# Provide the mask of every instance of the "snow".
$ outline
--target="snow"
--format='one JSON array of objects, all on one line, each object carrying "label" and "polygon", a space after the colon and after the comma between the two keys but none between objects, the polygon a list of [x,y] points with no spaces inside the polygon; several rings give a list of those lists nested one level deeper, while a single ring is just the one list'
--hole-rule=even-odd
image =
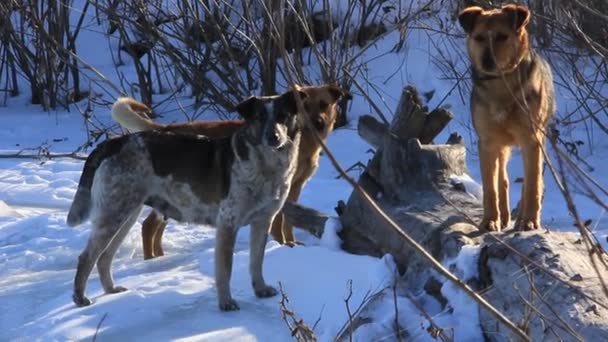
[{"label": "snow", "polygon": [[[234,313],[221,313],[217,307],[213,276],[214,228],[172,224],[165,236],[167,256],[149,261],[142,261],[139,233],[131,233],[117,254],[113,267],[117,283],[127,287],[131,291],[114,295],[103,295],[97,275],[90,277],[88,291],[94,303],[88,308],[76,308],[71,301],[72,280],[78,255],[88,238],[90,224],[72,228],[65,226],[65,208],[41,213],[25,211],[25,218],[3,217],[0,226],[0,302],[2,315],[0,340],[24,339],[91,339],[100,320],[107,314],[99,334],[107,339],[129,335],[137,340],[178,338],[185,336],[228,340],[235,337],[262,340],[278,338],[288,339],[289,333],[280,316],[279,298],[257,299],[251,290],[248,269],[248,229],[242,229],[238,234],[232,281],[233,294],[241,305],[241,311]],[[341,251],[313,245],[291,248],[268,242],[264,266],[267,281],[276,286],[281,283],[293,309],[308,323],[321,318],[315,332],[331,340],[343,323],[346,316],[343,300],[348,294],[347,283],[353,282],[351,303],[356,306],[368,292],[384,287],[386,282],[392,281],[394,261],[363,256],[353,256]]]},{"label": "snow", "polygon": [[474,198],[482,202],[483,196],[483,190],[480,184],[475,181],[471,176],[467,174],[461,175],[451,175],[449,178],[452,184],[463,184],[465,191],[469,194]]},{"label": "snow", "polygon": [[329,249],[336,250],[340,250],[341,242],[342,242],[338,235],[342,228],[340,221],[336,218],[329,218],[326,222],[324,228],[324,232],[321,238],[321,246]]},{"label": "snow", "polygon": [[[441,290],[442,295],[448,299],[448,304],[453,310],[453,314],[449,318],[452,322],[445,322],[444,325],[459,327],[455,330],[454,341],[463,341],[469,339],[484,340],[479,323],[478,305],[472,303],[469,297],[453,283],[444,280]],[[479,246],[463,246],[458,256],[453,260],[447,260],[442,263],[460,279],[465,282],[477,276],[477,268],[480,249]],[[443,326],[440,322],[438,326]]]},{"label": "snow", "polygon": [[[65,217],[76,189],[84,162],[66,158],[49,160],[0,159],[0,340],[89,340],[97,333],[101,340],[245,340],[277,341],[292,340],[281,314],[280,297],[257,299],[251,289],[249,275],[248,228],[241,229],[238,236],[231,284],[234,296],[241,306],[239,312],[221,313],[217,306],[213,274],[214,228],[171,222],[164,236],[165,257],[143,261],[139,228],[147,210],[143,213],[119,250],[113,264],[114,282],[130,289],[123,293],[104,296],[95,270],[89,280],[87,291],[94,305],[78,309],[71,301],[72,284],[78,256],[83,249],[90,233],[90,223],[73,228],[67,227]],[[330,219],[320,240],[298,230],[295,234],[306,246],[285,247],[271,241],[267,242],[264,266],[265,279],[274,286],[282,285],[294,313],[313,328],[320,341],[331,341],[349,319],[344,300],[352,289],[349,307],[354,310],[376,293],[380,298],[371,309],[375,321],[361,327],[354,338],[359,341],[389,340],[393,337],[395,320],[406,329],[413,340],[434,341],[425,329],[431,324],[421,309],[430,315],[434,322],[457,341],[481,340],[476,305],[447,281],[441,291],[450,304],[444,311],[435,299],[419,293],[394,298],[392,290],[396,266],[391,257],[376,258],[351,255],[339,250],[339,222]],[[466,69],[461,37],[447,37],[418,28],[408,31],[406,48],[399,52],[388,53],[399,40],[399,32],[389,33],[362,54],[359,61],[365,65],[366,73],[358,78],[361,83],[371,80],[375,87],[366,87],[366,93],[390,120],[404,85],[413,84],[422,92],[434,90],[435,94],[428,104],[431,109],[440,104],[449,105],[456,116],[436,141],[443,142],[452,131],[461,132],[467,145],[469,175],[453,176],[453,181],[464,184],[466,191],[481,200],[480,178],[474,135],[470,125],[468,98],[453,90],[454,82],[446,77],[432,52],[438,46],[453,46],[456,67]],[[54,152],[72,152],[86,142],[87,130],[79,111],[85,105],[77,104],[68,111],[42,112],[39,106],[30,105],[27,94],[8,100],[7,107],[0,108],[0,153],[14,153],[25,148],[45,147]],[[327,143],[344,167],[370,159],[369,146],[356,135],[357,116],[376,112],[357,89],[353,89],[354,98],[349,105],[350,125],[333,132]],[[322,155],[319,170],[303,189],[300,203],[331,215],[338,200],[348,200],[351,189]],[[123,55],[126,64],[115,68],[109,53],[100,53],[99,42],[108,42],[91,17],[82,32],[81,57],[118,85],[123,78],[135,80],[132,63]],[[567,135],[590,142],[579,150],[580,155],[594,170],[589,173],[601,184],[608,184],[604,161],[608,156],[608,146],[599,134],[588,139],[583,131],[572,130]],[[555,229],[573,230],[572,221],[554,182],[547,172],[543,222]],[[608,233],[606,213],[577,191],[574,195],[583,218],[592,218],[594,232],[603,244]],[[465,247],[455,259],[442,262],[465,280],[474,277],[479,250]],[[117,95],[104,93],[102,101],[91,108],[95,122],[112,126],[109,105]],[[519,197],[520,185],[512,181],[523,174],[520,152],[515,149],[509,168],[512,202]],[[174,104],[166,103],[155,110],[166,114],[160,122],[182,121],[185,117]],[[558,86],[558,108],[573,109],[569,95]],[[180,106],[189,110],[192,100],[183,95]],[[315,81],[316,66],[308,66],[309,79]],[[339,1],[336,8],[344,10],[346,1]],[[361,172],[355,169],[349,173],[356,179]],[[117,41],[112,38],[108,44],[116,49]]]}]

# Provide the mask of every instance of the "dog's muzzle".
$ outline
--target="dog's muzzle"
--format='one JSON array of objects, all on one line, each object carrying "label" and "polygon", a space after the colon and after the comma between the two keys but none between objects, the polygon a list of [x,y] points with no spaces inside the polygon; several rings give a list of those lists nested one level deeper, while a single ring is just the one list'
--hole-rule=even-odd
[{"label": "dog's muzzle", "polygon": [[483,55],[482,58],[482,66],[484,70],[489,71],[494,71],[496,64],[494,59],[490,50],[486,50]]},{"label": "dog's muzzle", "polygon": [[267,146],[272,147],[278,148],[282,145],[284,144],[283,138],[282,140],[281,137],[280,133],[275,130],[270,130],[265,136],[266,144]]}]

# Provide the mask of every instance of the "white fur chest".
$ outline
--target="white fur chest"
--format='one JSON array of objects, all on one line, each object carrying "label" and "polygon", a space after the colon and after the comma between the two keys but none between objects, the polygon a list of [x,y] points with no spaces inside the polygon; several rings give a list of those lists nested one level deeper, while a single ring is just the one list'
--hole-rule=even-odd
[{"label": "white fur chest", "polygon": [[237,160],[233,166],[231,180],[230,193],[220,206],[220,217],[232,217],[238,226],[248,224],[253,216],[260,211],[276,212],[280,209],[286,198],[290,188],[291,182],[296,170],[298,149],[297,142],[289,142],[278,150],[272,150],[267,147],[251,148],[248,160]]},{"label": "white fur chest", "polygon": [[506,110],[501,108],[496,108],[492,113],[492,118],[499,123],[505,121],[506,117],[507,119],[508,114]]}]

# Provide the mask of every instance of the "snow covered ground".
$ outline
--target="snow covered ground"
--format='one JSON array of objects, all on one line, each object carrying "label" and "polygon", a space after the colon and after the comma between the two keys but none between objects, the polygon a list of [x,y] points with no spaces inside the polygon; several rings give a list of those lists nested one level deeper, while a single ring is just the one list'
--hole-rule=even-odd
[{"label": "snow covered ground", "polygon": [[[248,273],[248,228],[240,229],[231,284],[235,298],[242,305],[239,312],[221,313],[217,306],[213,275],[214,228],[171,222],[164,236],[166,256],[143,262],[139,229],[142,216],[118,251],[113,266],[115,282],[128,288],[129,292],[104,296],[95,270],[89,280],[87,291],[94,303],[91,307],[77,308],[71,301],[72,284],[78,256],[89,236],[90,223],[70,229],[65,223],[65,217],[75,191],[83,163],[73,159],[56,159],[49,161],[18,159],[0,159],[0,341],[63,340],[91,339],[97,331],[99,340],[239,340],[282,341],[291,339],[289,330],[282,319],[279,298],[257,299],[252,292]],[[350,255],[337,249],[335,229],[329,229],[321,241],[297,231],[306,246],[287,248],[268,241],[264,266],[267,281],[276,286],[281,283],[289,299],[289,307],[310,326],[317,323],[314,330],[322,341],[331,341],[348,320],[344,299],[349,295],[349,285],[352,281],[351,311],[356,309],[363,299],[393,284],[395,265],[389,255],[381,259]],[[432,58],[433,40],[441,38],[420,30],[411,30],[407,49],[398,53],[386,53],[398,40],[398,33],[389,34],[362,55],[380,92],[370,91],[368,95],[386,105],[381,109],[390,117],[404,85],[413,83],[422,91],[436,90],[430,105],[431,109],[445,97],[456,117],[437,142],[443,142],[451,131],[463,133],[470,152],[468,161],[472,179],[479,181],[479,167],[470,130],[467,100],[450,91],[454,83],[438,78],[440,73]],[[82,117],[74,110],[43,113],[38,106],[28,105],[28,96],[10,99],[7,108],[0,108],[0,154],[45,144],[52,152],[71,152],[87,139]],[[443,311],[433,299],[413,293],[412,298],[432,316],[436,324],[446,329],[455,329],[456,341],[473,341],[482,339],[476,320],[478,309],[457,290],[445,285],[443,290],[453,309]],[[365,163],[370,158],[369,147],[356,134],[356,117],[374,112],[358,91],[354,91],[355,98],[349,106],[350,125],[333,133],[327,143],[346,168],[358,161]],[[320,169],[303,191],[301,203],[331,214],[337,201],[347,199],[352,189],[337,174],[326,158],[322,157]],[[360,329],[356,338],[361,341],[392,339],[395,301],[389,296],[377,302],[375,322]],[[551,177],[547,175],[547,190],[542,221],[554,229],[573,230],[572,221]],[[399,324],[408,328],[411,339],[433,341],[425,330],[429,324],[411,299],[399,297]],[[593,228],[600,240],[605,243],[608,230],[606,214],[580,195],[575,195],[583,218],[593,218]],[[592,154],[586,148],[580,151],[594,170],[591,175],[604,185],[608,184],[605,161],[608,156],[608,144],[599,141]],[[85,59],[114,81],[118,78],[110,56],[81,48]],[[476,276],[471,273],[478,251],[466,249],[456,260],[447,260],[464,279]],[[97,120],[110,125],[109,107],[97,106],[92,113]],[[522,175],[520,155],[516,152],[510,165],[511,180]],[[100,35],[91,21],[84,33],[92,41]],[[519,186],[513,183],[512,198],[519,198]],[[184,119],[176,114],[161,120],[167,122]],[[132,75],[131,64],[120,68],[126,75]],[[568,107],[566,96],[558,98],[559,106]]]}]

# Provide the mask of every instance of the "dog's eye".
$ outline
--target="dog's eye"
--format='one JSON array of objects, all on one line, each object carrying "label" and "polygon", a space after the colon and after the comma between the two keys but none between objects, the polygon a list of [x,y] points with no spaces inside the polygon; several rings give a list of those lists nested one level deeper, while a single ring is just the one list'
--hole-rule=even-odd
[{"label": "dog's eye", "polygon": [[326,125],[325,120],[321,117],[320,116],[316,118],[313,123],[315,128],[319,131],[323,131]]},{"label": "dog's eye", "polygon": [[321,101],[319,104],[321,110],[325,110],[329,105],[330,104],[324,101]]},{"label": "dog's eye", "polygon": [[485,38],[483,35],[476,35],[474,38],[475,41],[478,42],[483,42]]},{"label": "dog's eye", "polygon": [[498,33],[495,38],[495,41],[498,42],[502,42],[507,40],[508,36],[506,34],[502,33]]}]

